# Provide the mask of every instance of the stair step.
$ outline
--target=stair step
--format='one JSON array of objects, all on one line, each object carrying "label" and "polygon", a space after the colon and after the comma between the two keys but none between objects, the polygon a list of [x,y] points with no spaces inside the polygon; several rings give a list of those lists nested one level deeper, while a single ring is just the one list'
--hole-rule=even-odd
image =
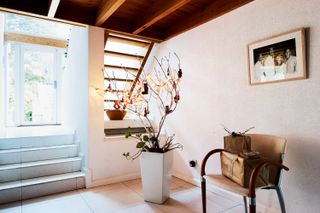
[{"label": "stair step", "polygon": [[47,176],[38,178],[26,179],[27,180],[9,182],[0,184],[0,204],[16,201],[23,199],[28,199],[32,198],[51,194],[56,193],[68,191],[84,188],[84,180],[85,174],[82,172],[73,172],[59,175]]},{"label": "stair step", "polygon": [[48,146],[42,147],[38,147],[20,148],[1,150],[0,151],[0,165],[9,164],[20,163],[36,161],[45,160],[56,159],[61,158],[74,157],[77,155],[78,151],[78,145],[76,144],[69,144],[67,145]]},{"label": "stair step", "polygon": [[16,164],[0,165],[0,182],[16,181],[21,180],[33,178],[53,175],[57,175],[67,173],[79,171],[81,170],[81,157],[75,157],[71,158],[67,158],[48,160],[32,162],[20,163]]},{"label": "stair step", "polygon": [[80,161],[81,161],[81,157],[75,157],[71,158],[67,158],[57,159],[47,160],[31,162],[21,163],[14,164],[2,165],[0,167],[0,171],[4,170],[13,169],[22,168],[38,166],[44,165],[55,164],[67,162]]},{"label": "stair step", "polygon": [[29,179],[18,181],[9,182],[5,183],[0,183],[0,191],[2,190],[15,188],[20,187],[24,187],[34,185],[51,182],[73,178],[78,177],[83,177],[86,175],[82,172],[75,172],[71,173],[61,174],[59,175],[47,176],[36,178]]},{"label": "stair step", "polygon": [[0,138],[0,150],[12,149],[27,148],[35,147],[56,146],[61,145],[74,144],[74,135],[72,134],[62,134],[60,135],[54,135],[36,136],[20,137],[4,138]]},{"label": "stair step", "polygon": [[33,151],[44,150],[51,149],[66,148],[78,146],[75,144],[71,144],[69,145],[62,145],[52,146],[38,147],[22,148],[12,149],[0,150],[0,154],[5,153],[23,152]]}]

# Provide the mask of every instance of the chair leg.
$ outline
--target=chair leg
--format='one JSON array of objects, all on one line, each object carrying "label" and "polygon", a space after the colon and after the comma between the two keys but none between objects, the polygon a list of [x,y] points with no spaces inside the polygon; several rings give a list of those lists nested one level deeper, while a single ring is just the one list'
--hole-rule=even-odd
[{"label": "chair leg", "polygon": [[243,196],[244,205],[245,211],[245,213],[249,212],[247,210],[247,200],[246,196]]},{"label": "chair leg", "polygon": [[249,212],[252,213],[256,213],[256,198],[249,198]]},{"label": "chair leg", "polygon": [[276,190],[278,197],[278,198],[280,205],[281,211],[282,213],[286,213],[284,200],[282,191],[279,185],[277,188],[276,186]]},{"label": "chair leg", "polygon": [[203,211],[201,212],[206,213],[206,182],[205,178],[201,177],[201,185],[202,201],[202,209]]}]

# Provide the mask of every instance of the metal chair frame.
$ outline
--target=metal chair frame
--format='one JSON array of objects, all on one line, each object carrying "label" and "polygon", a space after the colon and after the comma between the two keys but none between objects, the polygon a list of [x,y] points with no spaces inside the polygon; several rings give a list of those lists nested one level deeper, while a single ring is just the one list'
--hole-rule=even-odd
[{"label": "metal chair frame", "polygon": [[[287,171],[290,169],[282,164],[284,158],[284,154],[281,154],[281,163],[279,163],[267,160],[264,160],[260,163],[256,165],[251,174],[249,184],[249,212],[252,213],[256,213],[256,196],[255,189],[256,191],[255,183],[256,179],[258,176],[260,169],[261,169],[266,166],[274,166],[278,168],[279,168],[279,173],[277,174],[276,183],[277,184],[261,188],[262,189],[272,189],[276,190],[281,210],[282,213],[286,213],[282,190],[280,185],[281,181],[282,171],[283,169]],[[206,180],[204,176],[206,175],[205,168],[208,160],[213,154],[222,152],[225,149],[214,149],[209,152],[204,158],[202,162],[201,169],[201,187],[202,201],[202,205],[203,213],[206,213]],[[243,199],[245,208],[245,212],[247,213],[247,197],[243,195]]]}]

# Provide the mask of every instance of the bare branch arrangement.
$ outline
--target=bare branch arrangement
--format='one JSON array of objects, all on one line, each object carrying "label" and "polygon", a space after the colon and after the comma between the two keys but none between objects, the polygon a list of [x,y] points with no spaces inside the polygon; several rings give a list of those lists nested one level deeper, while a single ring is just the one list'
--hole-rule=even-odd
[{"label": "bare branch arrangement", "polygon": [[[134,160],[140,156],[142,152],[146,151],[151,152],[164,153],[174,149],[181,149],[184,147],[179,143],[173,143],[174,135],[167,137],[164,141],[160,142],[161,134],[165,122],[168,116],[175,111],[180,100],[180,89],[179,85],[183,74],[180,64],[180,60],[177,54],[175,52],[173,55],[169,55],[160,59],[155,57],[155,68],[149,73],[142,72],[132,93],[128,93],[124,99],[123,104],[126,105],[125,109],[134,113],[139,117],[147,133],[145,134],[137,134],[133,135],[130,131],[126,133],[125,137],[127,138],[131,137],[137,139],[136,147],[138,150],[135,154],[131,155],[129,152],[123,153],[123,156],[130,160]],[[150,115],[150,108],[155,105],[160,114],[160,119],[159,123],[155,125],[151,122]]]},{"label": "bare branch arrangement", "polygon": [[106,93],[110,93],[115,95],[117,99],[112,102],[113,103],[112,107],[117,110],[125,110],[128,103],[125,103],[124,101],[125,97],[129,97],[128,96],[130,88],[130,80],[133,76],[134,78],[136,77],[133,73],[129,72],[126,68],[123,68],[126,74],[124,79],[126,80],[123,82],[124,86],[123,85],[123,90],[120,90],[117,85],[117,81],[113,79],[116,79],[114,72],[110,73],[105,70],[102,72],[104,72],[104,76],[108,79],[109,82],[106,90],[105,91]]}]

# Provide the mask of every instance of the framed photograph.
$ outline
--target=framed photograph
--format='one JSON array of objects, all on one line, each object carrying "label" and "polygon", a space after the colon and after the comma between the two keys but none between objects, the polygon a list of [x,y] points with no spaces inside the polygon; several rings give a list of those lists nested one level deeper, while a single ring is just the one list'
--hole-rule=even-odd
[{"label": "framed photograph", "polygon": [[249,83],[252,85],[286,81],[291,80],[303,79],[307,78],[305,54],[305,32],[303,28],[296,30],[254,42],[248,45],[249,77]]}]

